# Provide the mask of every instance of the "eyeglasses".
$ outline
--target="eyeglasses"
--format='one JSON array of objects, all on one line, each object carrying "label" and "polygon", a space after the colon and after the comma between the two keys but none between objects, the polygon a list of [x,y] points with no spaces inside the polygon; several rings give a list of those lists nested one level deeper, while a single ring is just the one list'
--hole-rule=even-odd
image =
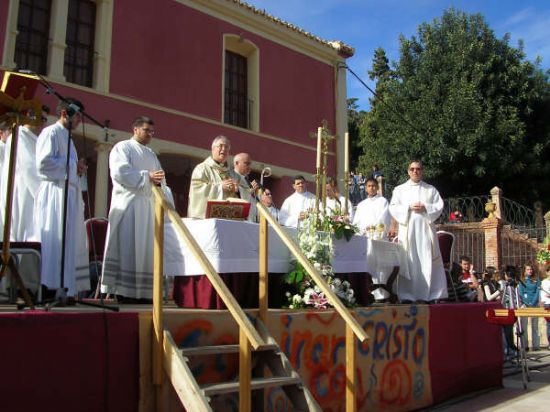
[{"label": "eyeglasses", "polygon": [[145,132],[150,134],[154,134],[155,132],[155,130],[150,128],[141,128],[141,130]]},{"label": "eyeglasses", "polygon": [[409,168],[409,171],[420,171],[423,169],[421,168]]}]

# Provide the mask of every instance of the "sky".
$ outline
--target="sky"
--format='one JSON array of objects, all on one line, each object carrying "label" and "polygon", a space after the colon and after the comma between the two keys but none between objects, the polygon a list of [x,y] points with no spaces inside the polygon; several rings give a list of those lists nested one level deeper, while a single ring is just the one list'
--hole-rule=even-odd
[{"label": "sky", "polygon": [[[550,69],[550,0],[243,0],[254,6],[316,35],[325,40],[340,40],[355,48],[355,55],[347,60],[347,65],[373,89],[375,85],[368,77],[367,71],[371,68],[374,50],[381,46],[386,52],[390,62],[399,59],[399,35],[403,34],[407,39],[416,34],[418,26],[424,22],[430,22],[442,16],[444,10],[450,7],[469,13],[481,13],[497,38],[502,38],[506,33],[510,34],[510,45],[517,48],[519,39],[524,40],[524,49],[527,60],[534,61],[537,56],[542,57],[541,68],[545,70]],[[368,110],[371,93],[356,79],[348,72],[347,83],[348,98],[355,97],[360,109]]]}]

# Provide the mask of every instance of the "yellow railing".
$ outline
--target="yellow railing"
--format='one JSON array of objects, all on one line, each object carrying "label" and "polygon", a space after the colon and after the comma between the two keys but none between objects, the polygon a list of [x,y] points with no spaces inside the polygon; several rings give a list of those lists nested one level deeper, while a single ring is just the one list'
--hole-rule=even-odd
[{"label": "yellow railing", "polygon": [[[239,377],[240,386],[239,395],[239,410],[243,412],[251,411],[251,348],[260,349],[267,344],[261,337],[182,221],[180,216],[165,199],[160,188],[155,186],[153,192],[156,198],[155,217],[154,267],[153,318],[154,331],[153,382],[156,387],[157,399],[157,410],[162,410],[161,399],[163,372],[164,340],[162,306],[164,226],[164,215],[169,218],[189,249],[200,264],[205,273],[240,328],[239,339],[240,344]],[[294,241],[283,229],[264,206],[258,203],[257,208],[260,217],[259,234],[259,317],[267,325],[268,299],[268,223],[274,230],[318,286],[339,315],[345,320],[346,328],[346,412],[356,411],[355,389],[356,387],[355,364],[356,338],[364,343],[369,337],[361,326],[332,290],[323,277],[308,260]]]},{"label": "yellow railing", "polygon": [[346,328],[346,412],[352,412],[357,410],[355,396],[356,390],[356,336],[359,341],[364,342],[368,339],[368,335],[330,287],[321,274],[304,255],[299,247],[273,217],[267,208],[258,202],[257,207],[260,218],[259,252],[260,258],[259,281],[260,288],[259,315],[263,321],[267,323],[267,312],[268,308],[267,293],[268,261],[268,222],[293,255],[304,268],[312,279],[319,287],[339,315],[345,320]]},{"label": "yellow railing", "polygon": [[180,216],[166,200],[160,188],[153,186],[153,192],[156,198],[155,217],[154,262],[153,322],[154,332],[153,382],[157,390],[157,410],[162,410],[161,397],[163,374],[164,339],[162,307],[163,275],[164,214],[170,219],[176,231],[185,242],[187,246],[199,263],[222,300],[240,328],[240,380],[241,386],[240,395],[241,411],[250,411],[250,394],[251,366],[250,345],[255,349],[262,349],[266,344],[238,303],[182,221]]}]

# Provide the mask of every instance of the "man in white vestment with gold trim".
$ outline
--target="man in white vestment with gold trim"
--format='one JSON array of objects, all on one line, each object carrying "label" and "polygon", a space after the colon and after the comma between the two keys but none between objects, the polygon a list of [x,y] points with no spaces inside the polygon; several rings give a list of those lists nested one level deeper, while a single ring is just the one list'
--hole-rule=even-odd
[{"label": "man in white vestment with gold trim", "polygon": [[230,154],[231,146],[230,140],[221,134],[213,140],[211,148],[211,155],[201,163],[196,166],[192,172],[187,217],[194,218],[205,218],[207,204],[208,200],[224,200],[230,197],[235,197],[239,190],[239,185],[238,180],[233,171],[228,168],[227,160]]}]

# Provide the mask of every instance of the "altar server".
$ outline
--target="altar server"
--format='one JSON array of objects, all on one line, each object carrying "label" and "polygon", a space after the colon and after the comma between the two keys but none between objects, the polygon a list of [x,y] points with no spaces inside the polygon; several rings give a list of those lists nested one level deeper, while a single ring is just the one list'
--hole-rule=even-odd
[{"label": "altar server", "polygon": [[[88,254],[84,221],[84,209],[79,176],[86,172],[87,167],[83,159],[78,160],[76,149],[72,140],[68,148],[69,126],[74,130],[80,124],[83,105],[76,99],[69,98],[59,103],[57,108],[58,122],[43,129],[37,140],[36,151],[36,166],[40,184],[35,200],[34,211],[34,224],[40,233],[41,245],[41,263],[42,283],[49,289],[59,289],[61,285],[61,259],[63,246],[65,248],[64,265],[64,286],[69,297],[75,295],[78,291],[90,289]],[[65,230],[65,245],[62,241],[64,196],[65,183],[68,187],[67,208]],[[69,152],[69,170],[67,180],[66,167],[68,150]]]},{"label": "altar server", "polygon": [[109,218],[109,225],[104,258],[101,287],[102,292],[118,295],[122,302],[133,303],[147,303],[153,298],[153,251],[154,229],[154,208],[155,200],[152,191],[152,185],[161,186],[168,201],[173,203],[171,191],[166,185],[165,174],[155,153],[148,146],[155,132],[153,120],[143,116],[135,119],[132,124],[133,135],[130,139],[119,142],[113,148],[109,157],[110,172],[113,185]]},{"label": "altar server", "polygon": [[364,233],[368,227],[376,226],[383,224],[385,229],[384,231],[386,235],[390,228],[391,218],[388,207],[388,201],[382,196],[378,194],[379,185],[377,180],[371,177],[366,182],[366,191],[367,197],[357,205],[357,208],[353,220],[353,224],[359,228],[360,233]]},{"label": "altar server", "polygon": [[298,227],[300,221],[304,219],[307,211],[315,209],[315,195],[307,191],[307,186],[304,176],[298,175],[294,177],[293,185],[294,193],[284,200],[279,213],[279,221],[283,226]]}]

